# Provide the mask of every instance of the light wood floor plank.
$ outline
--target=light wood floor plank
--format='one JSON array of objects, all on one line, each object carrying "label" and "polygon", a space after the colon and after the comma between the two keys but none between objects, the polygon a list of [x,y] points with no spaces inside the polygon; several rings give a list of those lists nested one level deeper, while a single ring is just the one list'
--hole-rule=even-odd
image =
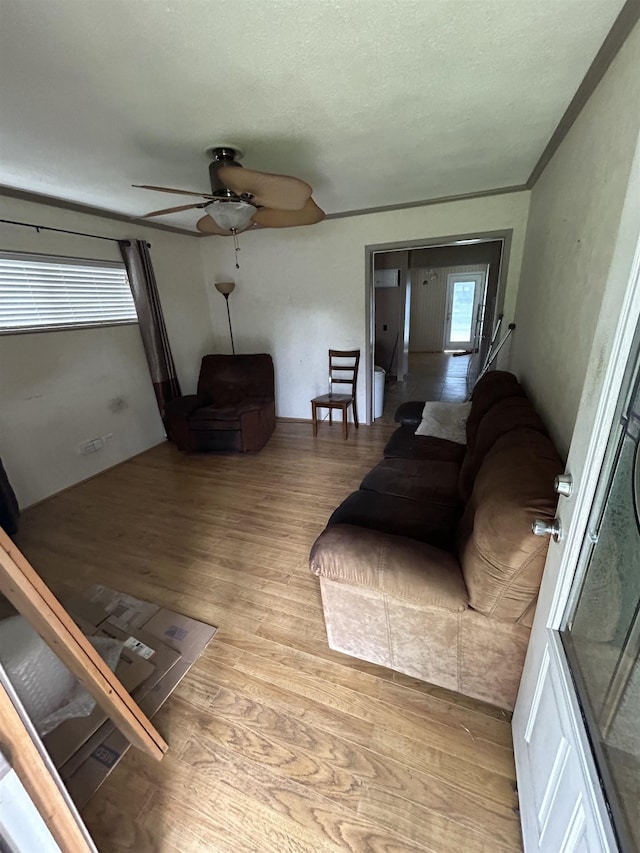
[{"label": "light wood floor plank", "polygon": [[517,819],[509,716],[496,708],[328,649],[318,582],[308,571],[308,551],[331,513],[378,460],[392,427],[378,425],[351,430],[345,443],[339,426],[323,425],[315,441],[307,424],[280,423],[268,445],[258,454],[180,454],[171,444],[162,445],[24,512],[17,543],[59,596],[101,582],[218,626],[218,634],[154,720],[171,749],[159,765],[131,749],[82,813],[101,853],[458,853],[517,853],[522,850]]},{"label": "light wood floor plank", "polygon": [[302,696],[325,704],[346,714],[371,722],[377,730],[400,734],[421,744],[440,747],[454,755],[477,763],[486,769],[509,777],[513,776],[513,760],[511,751],[471,735],[468,730],[461,727],[454,728],[432,719],[421,718],[407,709],[389,708],[376,700],[335,683],[327,690],[323,679],[304,671],[294,676],[290,667],[266,657],[247,653],[240,658],[235,667],[248,675],[252,675]]},{"label": "light wood floor plank", "polygon": [[[221,688],[212,705],[215,721],[212,725],[203,724],[197,736],[207,742],[220,743],[231,749],[248,738],[247,729],[255,736],[247,749],[254,761],[263,762],[268,766],[283,765],[287,774],[292,767],[306,779],[318,760],[337,769],[347,768],[361,782],[368,782],[430,809],[473,829],[482,824],[488,811],[494,815],[493,833],[495,837],[511,840],[518,835],[518,823],[512,807],[516,803],[511,788],[505,787],[503,778],[484,772],[482,781],[478,777],[478,770],[471,765],[459,764],[456,777],[451,771],[439,775],[435,764],[433,774],[428,775],[409,770],[391,757],[380,755],[365,747],[350,743],[317,727],[278,713],[270,708]],[[197,749],[180,756],[190,763],[199,756]],[[500,796],[492,800],[490,792],[497,790],[501,784],[504,788]],[[301,768],[297,768],[296,755],[301,754],[306,758]],[[274,743],[285,749],[274,748]]]},{"label": "light wood floor plank", "polygon": [[277,712],[322,728],[339,737],[343,736],[357,744],[366,745],[370,743],[373,737],[373,724],[334,707],[317,698],[312,698],[266,682],[232,666],[219,665],[211,676],[214,685],[232,690],[247,698],[264,703]]},{"label": "light wood floor plank", "polygon": [[447,820],[436,812],[409,802],[387,791],[384,791],[369,785],[363,793],[360,804],[360,813],[377,821],[391,810],[398,816],[397,830],[401,836],[413,843],[420,843],[422,839],[428,839],[436,850],[460,849],[467,853],[509,853],[518,842],[518,831],[516,826],[505,844],[498,839],[495,831],[490,835],[479,832],[477,827],[464,826],[453,820]]},{"label": "light wood floor plank", "polygon": [[[356,814],[345,807],[340,808],[321,793],[315,792],[296,782],[276,776],[248,758],[240,756],[218,746],[214,749],[203,748],[196,768],[199,772],[194,775],[192,766],[172,757],[167,761],[172,777],[190,789],[194,801],[198,802],[200,811],[209,804],[213,811],[213,819],[218,822],[227,802],[243,802],[245,810],[244,824],[248,815],[257,815],[261,824],[266,827],[273,823],[287,831],[291,850],[336,852],[342,850],[358,853],[373,850],[405,850],[409,853],[437,853],[437,848],[409,843],[400,835]],[[142,755],[136,754],[134,759],[152,773],[151,765]],[[268,838],[270,833],[266,830],[261,838]]]},{"label": "light wood floor plank", "polygon": [[449,726],[455,727],[460,726],[474,739],[478,738],[511,750],[512,742],[510,721],[506,718],[501,720],[481,713],[475,713],[457,707],[455,703],[410,689],[394,683],[383,681],[378,684],[380,701],[389,706],[409,710],[413,713],[428,720],[437,720]]}]

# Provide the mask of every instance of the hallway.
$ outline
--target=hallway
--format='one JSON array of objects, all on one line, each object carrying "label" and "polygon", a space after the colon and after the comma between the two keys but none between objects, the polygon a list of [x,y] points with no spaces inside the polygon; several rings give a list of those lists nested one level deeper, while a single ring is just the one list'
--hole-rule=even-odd
[{"label": "hallway", "polygon": [[[381,418],[376,419],[376,423],[393,424],[395,411],[400,403],[411,400],[420,400],[458,402],[463,402],[470,392],[477,372],[477,362],[470,365],[471,355],[454,356],[450,353],[409,353],[409,369],[404,382],[390,381],[386,383],[383,413]],[[468,384],[468,373],[471,378]]]}]

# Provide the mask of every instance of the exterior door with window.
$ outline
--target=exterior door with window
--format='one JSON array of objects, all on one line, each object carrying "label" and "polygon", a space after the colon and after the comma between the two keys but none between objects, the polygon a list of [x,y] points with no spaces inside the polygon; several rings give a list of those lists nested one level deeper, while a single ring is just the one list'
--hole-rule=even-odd
[{"label": "exterior door with window", "polygon": [[640,188],[640,170],[633,170],[625,205],[566,466],[568,481],[559,484],[557,541],[551,541],[513,721],[513,736],[525,852],[557,853],[638,851],[640,840],[638,805],[640,798],[640,617],[640,535],[637,524],[640,513],[640,264],[640,209],[636,202]]},{"label": "exterior door with window", "polygon": [[[525,675],[514,718],[514,734],[526,849],[557,851],[640,851],[640,581],[640,328],[618,404],[618,412],[605,449],[595,498],[582,535],[575,538],[576,559],[570,593],[563,609],[559,600],[552,625],[532,639],[534,655],[542,641],[538,672],[534,681]],[[572,467],[572,481],[578,481],[579,468]],[[580,478],[589,477],[589,458]],[[563,509],[561,501],[557,515],[563,523]]]},{"label": "exterior door with window", "polygon": [[486,277],[485,272],[473,272],[471,273],[450,273],[447,277],[447,302],[444,335],[444,350],[466,350],[474,348],[480,322],[480,307],[483,301]]},{"label": "exterior door with window", "polygon": [[630,366],[630,395],[626,390],[609,444],[606,468],[584,541],[578,576],[560,631],[561,640],[579,696],[581,708],[621,847],[625,850],[640,850],[640,327],[635,359]]}]

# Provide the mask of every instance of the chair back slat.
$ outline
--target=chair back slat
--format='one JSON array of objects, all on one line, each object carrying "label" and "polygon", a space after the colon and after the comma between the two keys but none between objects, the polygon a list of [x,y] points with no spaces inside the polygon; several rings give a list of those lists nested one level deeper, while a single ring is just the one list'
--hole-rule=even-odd
[{"label": "chair back slat", "polygon": [[360,350],[350,350],[346,351],[329,349],[329,387],[331,392],[334,385],[348,385],[351,389],[351,396],[355,396],[360,355]]}]

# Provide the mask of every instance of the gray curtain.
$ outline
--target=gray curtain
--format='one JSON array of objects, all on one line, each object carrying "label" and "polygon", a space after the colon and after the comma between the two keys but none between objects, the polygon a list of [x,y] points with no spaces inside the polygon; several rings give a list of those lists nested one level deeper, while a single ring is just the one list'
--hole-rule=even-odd
[{"label": "gray curtain", "polygon": [[166,407],[169,401],[181,395],[159,297],[154,273],[149,252],[149,245],[144,241],[120,241],[119,245],[127,271],[138,316],[140,332],[160,413],[168,435],[167,420],[165,414]]}]

